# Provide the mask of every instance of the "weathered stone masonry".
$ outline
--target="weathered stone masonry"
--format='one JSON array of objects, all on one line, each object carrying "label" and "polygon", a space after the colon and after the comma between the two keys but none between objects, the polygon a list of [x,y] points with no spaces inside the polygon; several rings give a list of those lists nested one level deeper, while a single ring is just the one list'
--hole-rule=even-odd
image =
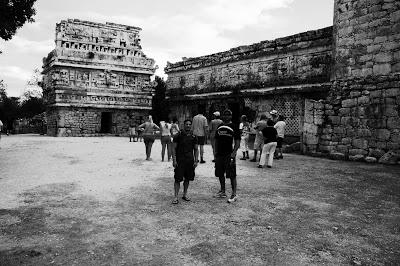
[{"label": "weathered stone masonry", "polygon": [[48,125],[48,134],[55,136],[84,136],[108,133],[117,134],[127,134],[129,116],[133,116],[139,121],[151,110],[151,100],[153,89],[149,78],[155,71],[154,60],[146,57],[142,52],[139,33],[141,28],[111,23],[104,24],[70,19],[58,23],[56,27],[56,48],[43,61],[43,85],[44,97],[48,105],[47,117]]},{"label": "weathered stone masonry", "polygon": [[301,138],[303,152],[339,159],[364,160],[370,162],[378,161],[396,163],[400,152],[400,1],[392,0],[335,0],[334,21],[333,27],[232,49],[226,52],[184,60],[167,66],[166,71],[169,75],[167,83],[172,105],[182,118],[193,115],[199,105],[206,105],[210,111],[214,108],[220,109],[233,106],[231,102],[239,103],[241,113],[246,113],[246,107],[255,112],[256,116],[273,108],[288,117],[289,133],[293,134],[298,125],[298,134]]},{"label": "weathered stone masonry", "polygon": [[330,71],[332,52],[332,27],[322,29],[303,33],[270,41],[265,41],[251,45],[234,48],[228,51],[196,58],[190,58],[174,64],[168,64],[165,70],[168,75],[167,90],[172,106],[172,113],[178,113],[180,120],[194,115],[200,105],[206,106],[208,117],[215,110],[221,110],[229,106],[237,116],[244,113],[253,119],[260,114],[275,109],[286,115],[288,124],[288,135],[300,136],[304,107],[304,98],[320,98],[328,92],[326,84],[330,78]]},{"label": "weathered stone masonry", "polygon": [[327,154],[334,158],[373,161],[379,160],[385,152],[391,151],[400,154],[400,54],[400,2],[392,0],[376,1],[353,1],[337,0],[335,4],[334,35],[334,62],[332,76],[332,87],[329,95],[325,100],[317,102],[309,102],[315,108],[308,108],[304,133],[304,152]]}]

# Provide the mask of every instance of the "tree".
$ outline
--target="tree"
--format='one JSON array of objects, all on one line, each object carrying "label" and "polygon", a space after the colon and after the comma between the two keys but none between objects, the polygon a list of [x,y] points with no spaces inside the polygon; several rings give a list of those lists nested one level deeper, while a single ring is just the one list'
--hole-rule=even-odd
[{"label": "tree", "polygon": [[160,77],[159,76],[155,76],[155,81],[157,84],[155,88],[155,94],[152,99],[152,109],[151,114],[155,123],[157,123],[160,121],[168,121],[169,117],[169,112],[170,112],[168,104],[165,98],[166,90],[166,84],[164,80]]},{"label": "tree", "polygon": [[37,13],[33,6],[36,0],[0,0],[0,37],[6,41],[11,39],[15,34],[17,29],[23,26],[27,22],[31,23],[34,22],[33,16]]}]

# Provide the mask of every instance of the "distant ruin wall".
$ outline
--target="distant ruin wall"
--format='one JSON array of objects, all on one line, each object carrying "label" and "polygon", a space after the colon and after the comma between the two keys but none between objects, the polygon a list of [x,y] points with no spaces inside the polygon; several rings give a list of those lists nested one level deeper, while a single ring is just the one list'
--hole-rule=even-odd
[{"label": "distant ruin wall", "polygon": [[179,95],[198,94],[225,90],[253,88],[264,88],[270,86],[322,82],[329,81],[332,51],[332,27],[302,33],[291,36],[270,41],[265,41],[251,45],[234,48],[228,51],[195,58],[191,58],[172,64],[168,64],[164,71],[168,74],[167,87],[167,94],[172,96]]}]

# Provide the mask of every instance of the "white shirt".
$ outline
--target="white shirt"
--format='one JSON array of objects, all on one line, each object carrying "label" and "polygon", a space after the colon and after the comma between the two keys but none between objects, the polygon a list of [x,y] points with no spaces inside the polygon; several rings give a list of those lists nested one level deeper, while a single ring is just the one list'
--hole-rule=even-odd
[{"label": "white shirt", "polygon": [[274,126],[274,127],[277,131],[277,133],[278,137],[283,138],[284,136],[286,123],[283,121],[278,121]]}]

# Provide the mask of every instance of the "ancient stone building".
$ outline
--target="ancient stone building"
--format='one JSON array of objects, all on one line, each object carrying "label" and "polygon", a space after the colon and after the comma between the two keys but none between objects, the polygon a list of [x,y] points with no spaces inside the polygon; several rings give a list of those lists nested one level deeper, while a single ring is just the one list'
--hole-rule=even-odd
[{"label": "ancient stone building", "polygon": [[56,47],[43,61],[43,92],[45,100],[48,104],[47,117],[48,134],[55,136],[84,136],[110,133],[115,134],[127,134],[129,118],[136,119],[138,124],[151,109],[151,103],[153,88],[150,79],[156,69],[154,60],[146,57],[141,49],[139,32],[141,28],[117,24],[107,22],[106,24],[77,20],[68,19],[62,21],[56,25]]},{"label": "ancient stone building", "polygon": [[196,58],[190,58],[183,61],[167,65],[165,70],[168,75],[167,86],[167,91],[171,101],[172,113],[178,113],[180,121],[197,113],[197,108],[202,105],[206,108],[208,117],[216,110],[222,110],[226,107],[232,108],[234,119],[238,120],[240,114],[246,114],[252,119],[272,109],[276,109],[287,117],[288,128],[287,133],[294,136],[300,136],[304,114],[304,102],[306,98],[317,99],[326,96],[329,90],[330,81],[332,50],[332,27],[303,33],[270,41],[265,41],[247,46],[242,46],[223,52]]},{"label": "ancient stone building", "polygon": [[287,37],[235,48],[228,51],[196,58],[190,58],[166,66],[168,92],[173,112],[178,113],[180,118],[192,116],[200,106],[206,106],[209,115],[214,109],[233,108],[237,115],[243,113],[257,116],[271,109],[276,109],[287,117],[288,133],[297,136],[301,139],[303,152],[329,156],[333,158],[374,161],[381,159],[387,151],[400,152],[400,1],[392,0],[335,0],[333,27],[302,33]]}]

